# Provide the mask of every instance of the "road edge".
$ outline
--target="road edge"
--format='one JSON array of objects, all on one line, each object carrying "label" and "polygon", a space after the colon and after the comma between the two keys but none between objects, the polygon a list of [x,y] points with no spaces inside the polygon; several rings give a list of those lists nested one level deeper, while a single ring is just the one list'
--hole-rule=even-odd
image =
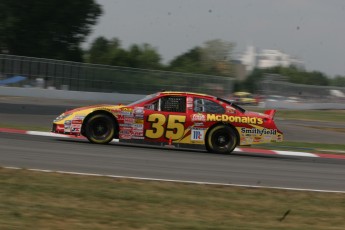
[{"label": "road edge", "polygon": [[[289,156],[302,157],[326,158],[331,159],[338,159],[345,160],[345,155],[334,154],[330,153],[321,153],[299,152],[295,151],[277,150],[272,150],[256,148],[240,147],[236,147],[234,151],[235,152],[239,153],[244,152],[252,154],[275,155]],[[80,137],[68,135],[52,133],[51,132],[33,131],[9,128],[0,128],[0,133],[11,133],[28,135],[45,136],[49,137],[70,138],[83,138],[85,137]],[[118,139],[115,139],[111,142],[118,142]]]}]

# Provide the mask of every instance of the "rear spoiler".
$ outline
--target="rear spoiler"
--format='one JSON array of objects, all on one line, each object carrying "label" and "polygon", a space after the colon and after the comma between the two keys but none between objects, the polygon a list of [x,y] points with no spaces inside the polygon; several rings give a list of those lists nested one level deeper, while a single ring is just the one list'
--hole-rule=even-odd
[{"label": "rear spoiler", "polygon": [[271,119],[273,119],[276,112],[276,110],[267,110],[263,113],[271,117]]}]

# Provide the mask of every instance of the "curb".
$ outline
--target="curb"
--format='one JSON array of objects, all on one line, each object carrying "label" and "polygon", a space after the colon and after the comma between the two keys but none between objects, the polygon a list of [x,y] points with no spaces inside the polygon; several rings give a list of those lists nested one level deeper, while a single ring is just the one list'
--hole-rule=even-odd
[{"label": "curb", "polygon": [[[331,154],[319,153],[299,152],[293,151],[271,150],[266,149],[246,148],[237,147],[234,151],[239,153],[244,152],[252,154],[256,154],[277,155],[289,156],[304,157],[324,158],[335,159],[341,159],[345,160],[345,155]],[[58,134],[49,132],[35,131],[30,131],[17,129],[7,128],[0,128],[0,133],[8,133],[23,134],[27,135],[46,136],[50,137],[69,138],[85,139],[84,137],[80,136],[78,137],[70,135]],[[115,139],[111,142],[118,142],[118,139]]]}]

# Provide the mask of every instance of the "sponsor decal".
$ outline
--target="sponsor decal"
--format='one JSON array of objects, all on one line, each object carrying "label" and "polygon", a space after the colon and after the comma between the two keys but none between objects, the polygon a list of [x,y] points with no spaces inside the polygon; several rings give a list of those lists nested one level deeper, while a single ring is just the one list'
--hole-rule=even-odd
[{"label": "sponsor decal", "polygon": [[80,128],[74,127],[72,128],[71,128],[70,132],[80,133],[78,132],[80,132]]},{"label": "sponsor decal", "polygon": [[134,118],[132,117],[124,117],[124,123],[130,124],[134,123]]},{"label": "sponsor decal", "polygon": [[187,97],[187,100],[186,98],[187,103],[192,103],[193,102],[193,98],[191,97]]},{"label": "sponsor decal", "polygon": [[132,125],[133,129],[138,130],[143,130],[144,126],[143,124],[134,124]]},{"label": "sponsor decal", "polygon": [[144,135],[143,131],[137,131],[133,130],[132,133],[133,136],[143,136]]},{"label": "sponsor decal", "polygon": [[121,108],[122,111],[127,111],[132,112],[134,110],[132,108],[128,108],[124,107],[126,108]]},{"label": "sponsor decal", "polygon": [[144,122],[144,120],[142,119],[135,119],[135,124],[143,124]]},{"label": "sponsor decal", "polygon": [[133,136],[129,135],[120,134],[119,137],[121,139],[132,139],[132,137]]},{"label": "sponsor decal", "polygon": [[143,120],[144,119],[144,115],[134,115],[134,119],[142,119]]},{"label": "sponsor decal", "polygon": [[259,124],[257,125],[263,124],[263,120],[262,118],[243,116],[231,116],[224,114],[220,115],[214,114],[207,114],[207,121],[214,121],[231,122],[249,124]]},{"label": "sponsor decal", "polygon": [[76,133],[80,132],[81,126],[81,124],[71,124],[71,126],[70,131]]},{"label": "sponsor decal", "polygon": [[128,116],[132,114],[131,111],[122,111],[121,110],[120,115],[127,115]]},{"label": "sponsor decal", "polygon": [[132,127],[132,124],[126,123],[124,124],[119,124],[120,127]]},{"label": "sponsor decal", "polygon": [[202,122],[196,122],[195,121],[194,126],[204,126],[206,125]]},{"label": "sponsor decal", "polygon": [[204,131],[200,129],[192,129],[191,132],[191,140],[194,141],[203,141],[204,139]]},{"label": "sponsor decal", "polygon": [[192,122],[205,122],[206,120],[206,116],[203,114],[195,114],[191,115],[191,118]]},{"label": "sponsor decal", "polygon": [[133,112],[134,115],[143,115],[144,113],[144,108],[142,107],[136,107]]},{"label": "sponsor decal", "polygon": [[121,130],[120,130],[119,134],[122,135],[131,135],[131,130],[129,129],[123,129]]},{"label": "sponsor decal", "polygon": [[241,128],[241,133],[248,135],[252,134],[256,134],[260,136],[265,135],[275,135],[277,134],[277,130],[275,129],[269,129],[263,128],[265,129],[248,128]]},{"label": "sponsor decal", "polygon": [[124,115],[118,115],[117,118],[117,120],[122,121],[124,120]]},{"label": "sponsor decal", "polygon": [[78,119],[74,119],[74,121],[73,119],[71,123],[74,124],[82,124],[83,121]]}]

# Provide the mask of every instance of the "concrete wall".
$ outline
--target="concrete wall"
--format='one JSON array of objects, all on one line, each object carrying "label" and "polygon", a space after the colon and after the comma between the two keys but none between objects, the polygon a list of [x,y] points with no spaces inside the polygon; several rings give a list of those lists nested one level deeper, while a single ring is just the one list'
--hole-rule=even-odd
[{"label": "concrete wall", "polygon": [[73,100],[101,101],[108,102],[112,102],[116,99],[120,98],[123,103],[131,102],[140,99],[146,95],[132,94],[108,93],[91,92],[75,91],[59,90],[53,89],[31,88],[9,87],[4,87],[0,86],[0,95],[7,96],[35,97],[38,98],[58,99]]}]

